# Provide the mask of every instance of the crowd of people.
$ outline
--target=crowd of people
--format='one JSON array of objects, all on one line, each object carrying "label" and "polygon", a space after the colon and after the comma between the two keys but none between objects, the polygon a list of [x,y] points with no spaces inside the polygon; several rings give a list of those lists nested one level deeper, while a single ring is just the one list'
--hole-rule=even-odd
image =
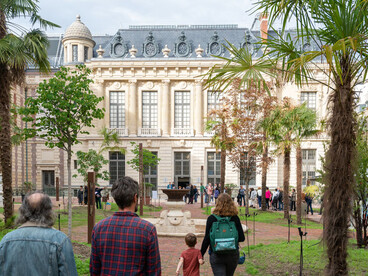
[{"label": "crowd of people", "polygon": [[[136,214],[138,207],[139,184],[130,177],[124,177],[117,180],[112,186],[111,194],[118,206],[119,211],[97,223],[93,229],[90,262],[90,275],[161,275],[161,261],[156,229],[154,225],[147,221],[142,219]],[[0,275],[78,275],[71,241],[65,234],[53,228],[54,220],[53,206],[49,196],[40,192],[34,192],[26,195],[20,208],[17,222],[20,227],[4,236],[0,243]],[[182,268],[184,275],[196,276],[200,274],[200,267],[204,262],[204,256],[208,251],[210,265],[215,276],[229,276],[233,275],[240,260],[239,249],[239,243],[245,240],[244,232],[238,214],[238,209],[232,197],[226,193],[221,193],[218,185],[209,184],[204,191],[206,202],[215,201],[215,206],[212,210],[212,214],[207,218],[205,233],[200,250],[195,248],[197,241],[196,234],[188,233],[184,240],[188,248],[180,254],[176,273],[178,276]],[[285,195],[281,189],[275,189],[273,193],[267,188],[265,199],[268,207],[272,206],[273,210],[282,210]],[[260,206],[262,193],[252,188],[249,193],[249,198],[253,207]],[[241,186],[238,192],[238,202],[240,206],[245,204],[246,190]],[[193,203],[198,193],[196,186],[191,185],[189,189],[189,203]],[[290,208],[295,210],[295,189],[289,194],[291,201]],[[308,191],[304,197],[313,214],[311,206],[312,194]],[[80,190],[84,200],[86,190],[81,185]],[[97,198],[102,189],[96,187],[95,195]],[[101,205],[96,201],[97,207]]]}]

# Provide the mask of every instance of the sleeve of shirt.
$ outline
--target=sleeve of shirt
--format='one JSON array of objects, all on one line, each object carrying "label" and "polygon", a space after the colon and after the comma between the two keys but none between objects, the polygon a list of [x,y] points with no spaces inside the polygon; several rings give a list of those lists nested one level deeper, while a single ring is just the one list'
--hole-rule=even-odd
[{"label": "sleeve of shirt", "polygon": [[161,265],[159,248],[157,235],[156,228],[153,228],[153,229],[150,234],[148,247],[147,256],[147,262],[146,271],[145,275],[155,276],[157,275],[161,275]]},{"label": "sleeve of shirt", "polygon": [[216,218],[212,215],[210,215],[207,220],[206,225],[206,229],[205,236],[202,243],[201,248],[201,252],[202,256],[204,256],[207,250],[207,249],[210,245],[210,230],[212,226],[213,222],[217,221],[216,220]]},{"label": "sleeve of shirt", "polygon": [[69,238],[66,237],[62,245],[59,253],[58,264],[59,275],[63,275],[67,276],[71,275],[72,276],[76,276],[78,275],[74,257],[73,248]]},{"label": "sleeve of shirt", "polygon": [[100,259],[98,255],[97,245],[95,233],[95,229],[93,229],[92,234],[91,254],[90,261],[90,275],[100,275],[101,271],[101,263]]},{"label": "sleeve of shirt", "polygon": [[241,242],[245,241],[245,237],[241,223],[241,222],[238,216],[234,216],[233,219],[233,220],[235,223],[238,233],[238,241]]}]

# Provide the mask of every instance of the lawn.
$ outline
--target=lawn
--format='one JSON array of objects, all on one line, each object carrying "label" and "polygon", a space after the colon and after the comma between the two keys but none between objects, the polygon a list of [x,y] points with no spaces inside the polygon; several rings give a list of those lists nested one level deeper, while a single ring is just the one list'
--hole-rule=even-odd
[{"label": "lawn", "polygon": [[[74,206],[73,209],[72,227],[76,227],[86,225],[88,225],[87,208],[86,206]],[[97,209],[95,211],[95,221],[96,223],[101,220],[112,215],[114,212],[118,211],[118,207],[115,203],[111,203],[111,210]],[[68,217],[67,210],[60,209],[62,210],[55,210],[57,214],[60,214],[60,224],[61,228],[68,228]],[[156,207],[144,206],[143,213],[145,214],[141,217],[144,218],[151,217],[153,212],[157,212],[161,211],[162,207]],[[55,228],[59,227],[58,226],[58,218],[55,223]],[[139,214],[139,208],[137,213]]]},{"label": "lawn", "polygon": [[[291,241],[290,244],[285,242],[276,244],[271,244],[267,245],[259,244],[255,246],[250,246],[250,258],[248,255],[245,262],[246,272],[250,275],[299,275],[300,251],[300,241]],[[304,266],[303,275],[323,275],[323,270],[327,261],[323,246],[318,240],[303,241],[304,261]],[[350,248],[349,253],[348,262],[350,271],[349,275],[367,275],[368,269],[368,250]],[[267,265],[265,265],[265,256],[267,256]]]},{"label": "lawn", "polygon": [[[250,217],[248,217],[248,221],[253,221],[253,214],[256,213],[255,220],[257,222],[272,224],[288,227],[288,220],[283,218],[284,215],[282,211],[275,212],[271,211],[262,211],[258,209],[249,208]],[[306,219],[306,222],[304,218],[302,220],[303,224],[302,226],[305,226],[305,221],[307,228],[312,229],[323,229],[322,224],[311,220]],[[239,207],[239,216],[242,221],[246,220],[245,215],[245,207]],[[296,224],[296,216],[294,215],[290,217],[292,221],[290,226],[293,228],[301,227]],[[211,210],[214,206],[207,207],[203,208],[204,214],[209,215],[211,214]]]}]

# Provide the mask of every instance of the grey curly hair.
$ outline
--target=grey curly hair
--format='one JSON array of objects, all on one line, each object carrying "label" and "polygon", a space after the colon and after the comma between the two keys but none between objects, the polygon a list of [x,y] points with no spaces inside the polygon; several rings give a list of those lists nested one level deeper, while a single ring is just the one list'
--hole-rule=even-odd
[{"label": "grey curly hair", "polygon": [[19,216],[17,220],[17,224],[23,224],[27,222],[32,222],[43,226],[50,227],[54,225],[55,217],[52,208],[52,204],[51,200],[49,196],[40,192],[31,192],[33,193],[28,193],[25,197],[23,202],[19,210]]}]

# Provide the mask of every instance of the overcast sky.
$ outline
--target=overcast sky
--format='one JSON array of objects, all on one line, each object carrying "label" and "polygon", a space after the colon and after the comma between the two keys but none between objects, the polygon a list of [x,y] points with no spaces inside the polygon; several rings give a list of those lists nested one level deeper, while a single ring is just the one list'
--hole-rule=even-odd
[{"label": "overcast sky", "polygon": [[[47,30],[47,33],[64,33],[66,28],[75,20],[77,14],[80,14],[82,22],[90,29],[93,35],[102,34],[115,34],[119,28],[128,28],[129,25],[182,25],[205,24],[209,25],[214,24],[237,24],[241,27],[251,27],[251,26],[256,15],[248,11],[253,8],[252,2],[255,0],[196,0],[198,1],[188,0],[83,0],[39,0],[40,11],[40,15],[44,18],[60,25],[61,29],[55,29]],[[18,23],[25,24],[23,20]]]}]

